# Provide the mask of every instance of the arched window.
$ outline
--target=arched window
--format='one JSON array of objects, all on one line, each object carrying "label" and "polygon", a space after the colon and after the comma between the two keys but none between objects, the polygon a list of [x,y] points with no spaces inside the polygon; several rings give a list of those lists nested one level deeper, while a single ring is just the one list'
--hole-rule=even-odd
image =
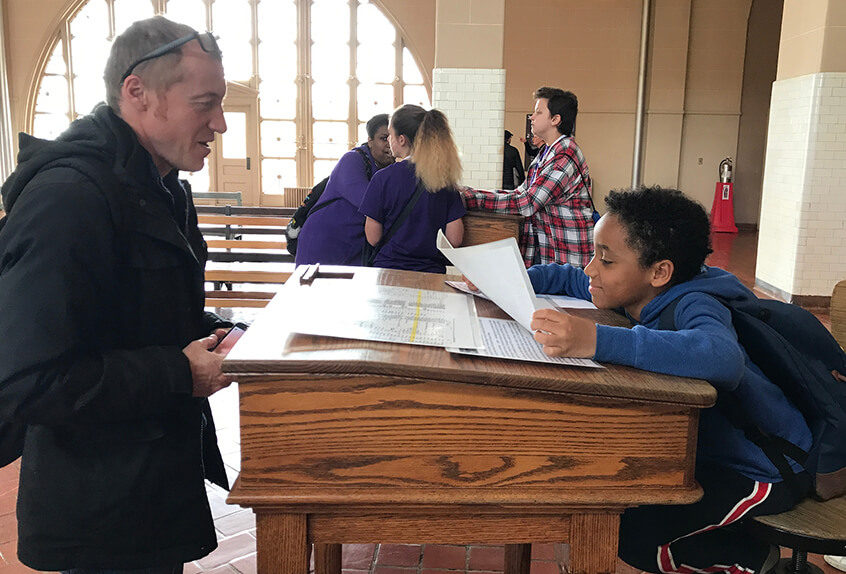
[{"label": "arched window", "polygon": [[[376,113],[388,113],[405,102],[431,107],[423,77],[399,31],[371,0],[88,0],[60,27],[54,47],[44,66],[33,108],[32,131],[36,137],[55,138],[72,120],[89,112],[105,95],[102,76],[112,40],[136,20],[160,14],[198,29],[211,31],[219,37],[227,80],[254,89],[258,94],[257,122],[262,190],[264,194],[282,193],[284,187],[310,186],[327,175],[341,155],[366,137],[364,122]],[[207,173],[187,174],[195,190],[208,189],[215,179]]]}]

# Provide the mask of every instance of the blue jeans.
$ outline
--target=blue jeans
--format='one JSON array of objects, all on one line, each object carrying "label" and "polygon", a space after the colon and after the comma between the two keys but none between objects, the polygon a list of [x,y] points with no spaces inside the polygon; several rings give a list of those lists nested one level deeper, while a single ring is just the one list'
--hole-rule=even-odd
[{"label": "blue jeans", "polygon": [[105,569],[76,568],[68,570],[61,571],[61,574],[182,574],[183,570],[183,564],[171,567],[157,567],[127,570]]}]

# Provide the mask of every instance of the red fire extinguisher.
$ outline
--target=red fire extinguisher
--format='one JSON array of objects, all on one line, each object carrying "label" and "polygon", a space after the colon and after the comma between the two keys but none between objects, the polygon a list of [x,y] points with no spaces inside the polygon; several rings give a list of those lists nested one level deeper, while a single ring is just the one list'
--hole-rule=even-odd
[{"label": "red fire extinguisher", "polygon": [[718,232],[737,233],[738,230],[735,224],[733,209],[733,185],[732,162],[731,158],[726,158],[719,163],[719,180],[716,184],[715,194],[711,211],[711,223],[712,231]]}]

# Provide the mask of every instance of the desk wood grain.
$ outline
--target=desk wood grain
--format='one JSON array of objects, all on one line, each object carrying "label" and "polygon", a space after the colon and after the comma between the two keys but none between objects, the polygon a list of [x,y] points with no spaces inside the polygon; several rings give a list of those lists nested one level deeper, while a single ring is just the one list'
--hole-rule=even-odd
[{"label": "desk wood grain", "polygon": [[[336,339],[292,333],[286,326],[283,301],[288,289],[314,288],[324,281],[346,281],[447,290],[443,275],[320,266],[321,274],[308,286],[298,284],[299,268],[224,362],[224,371],[234,374],[239,383],[242,471],[228,501],[254,508],[259,516],[259,572],[279,572],[280,552],[297,558],[285,561],[285,569],[300,563],[305,543],[328,545],[353,542],[508,543],[508,574],[525,573],[525,542],[570,541],[573,572],[605,572],[614,569],[619,513],[627,507],[645,503],[689,503],[702,494],[693,476],[699,409],[712,405],[716,394],[707,383],[613,366],[601,370],[452,355],[439,348]],[[328,573],[338,563],[336,546],[320,546],[320,569]],[[623,325],[624,318],[602,311],[577,311],[598,320]],[[494,305],[480,301],[478,312],[489,317],[501,313]],[[294,526],[305,516],[306,540]],[[271,539],[284,538],[271,549]]]}]

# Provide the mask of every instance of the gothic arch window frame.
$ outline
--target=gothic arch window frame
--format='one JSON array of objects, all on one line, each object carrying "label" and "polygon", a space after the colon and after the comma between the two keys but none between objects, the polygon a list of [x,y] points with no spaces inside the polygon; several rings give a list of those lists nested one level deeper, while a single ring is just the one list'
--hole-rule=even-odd
[{"label": "gothic arch window frame", "polygon": [[[115,33],[115,3],[120,0],[71,0],[55,18],[55,30],[45,43],[33,71],[28,91],[23,130],[33,134],[38,116],[47,113],[38,110],[38,101],[45,77],[60,75],[65,78],[67,107],[64,114],[69,122],[89,111],[77,109],[75,83],[79,76],[75,74],[71,23],[89,2],[103,2],[107,8],[109,29],[107,39],[111,40]],[[376,7],[394,28],[395,70],[393,82],[394,100],[390,112],[404,101],[403,89],[407,86],[421,86],[430,102],[432,94],[431,74],[421,67],[420,59],[410,45],[402,27],[380,0],[363,0]],[[303,67],[300,63],[297,76],[297,108],[294,120],[297,126],[296,185],[309,185],[313,182],[315,158],[312,126],[315,122],[311,109],[311,85],[306,86],[310,77],[310,61]],[[348,145],[352,147],[357,142],[361,121],[357,118],[355,91],[359,83],[355,72],[356,42],[355,30],[351,30],[350,47],[352,68],[347,82],[350,86],[350,99],[349,114],[346,121],[348,125]],[[258,36],[257,7],[263,0],[244,0],[250,9],[252,64],[252,72],[248,84],[258,87],[260,78],[258,71],[258,46],[261,40]],[[422,81],[418,83],[407,83],[403,78],[404,50],[408,51]],[[52,74],[48,72],[48,67],[56,49],[61,42],[64,74]],[[303,32],[311,40],[310,26],[300,21],[297,39],[297,60],[303,60]],[[167,15],[167,0],[149,0],[155,14]],[[296,3],[298,16],[305,9],[307,19],[313,0],[290,0]],[[215,0],[201,0],[206,7],[206,24],[211,25],[209,6],[213,6]],[[347,0],[343,3],[355,14],[361,0]],[[356,20],[352,17],[351,29]],[[260,116],[257,120],[260,126],[262,120]]]}]

